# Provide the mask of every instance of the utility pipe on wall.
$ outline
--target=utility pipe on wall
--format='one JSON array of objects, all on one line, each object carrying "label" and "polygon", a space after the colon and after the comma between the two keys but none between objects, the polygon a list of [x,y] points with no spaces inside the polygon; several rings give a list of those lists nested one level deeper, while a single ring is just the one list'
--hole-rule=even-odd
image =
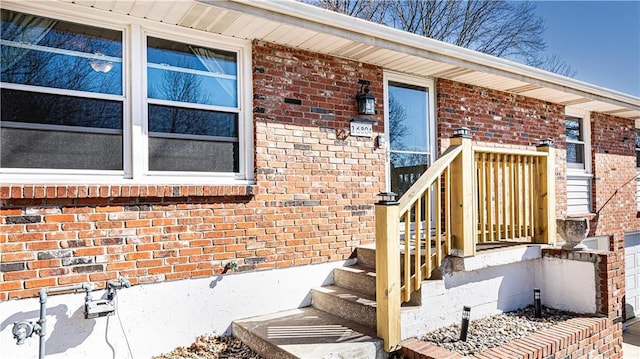
[{"label": "utility pipe on wall", "polygon": [[40,327],[39,334],[39,359],[45,359],[45,346],[46,324],[46,306],[47,298],[49,293],[56,293],[70,291],[76,291],[84,288],[87,297],[91,296],[89,293],[92,287],[89,283],[84,283],[77,285],[68,287],[47,289],[49,288],[42,288],[39,293],[40,307],[40,318],[38,322]]},{"label": "utility pipe on wall", "polygon": [[94,287],[89,283],[85,283],[67,287],[55,288],[43,288],[39,291],[40,311],[40,316],[38,322],[24,321],[15,322],[12,331],[14,337],[19,345],[23,344],[26,338],[30,337],[34,332],[38,334],[40,338],[39,343],[39,359],[44,359],[45,355],[46,315],[46,306],[48,294],[72,291],[85,290],[85,319],[92,319],[113,314],[116,310],[114,300],[117,289],[128,288],[132,285],[126,277],[120,277],[117,282],[111,282],[107,283],[107,299],[92,300],[90,292]]}]

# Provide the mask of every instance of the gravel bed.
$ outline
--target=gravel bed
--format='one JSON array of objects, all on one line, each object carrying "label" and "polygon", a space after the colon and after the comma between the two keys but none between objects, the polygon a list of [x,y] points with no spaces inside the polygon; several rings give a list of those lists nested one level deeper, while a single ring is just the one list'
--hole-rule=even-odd
[{"label": "gravel bed", "polygon": [[542,307],[542,319],[536,319],[534,313],[534,306],[485,318],[474,320],[472,315],[466,342],[460,341],[460,324],[438,329],[425,335],[422,339],[465,356],[470,356],[491,348],[503,345],[512,340],[526,336],[577,316],[578,314]]},{"label": "gravel bed", "polygon": [[233,337],[225,337],[202,335],[198,339],[188,347],[178,347],[172,352],[152,357],[152,359],[264,359],[239,340]]}]

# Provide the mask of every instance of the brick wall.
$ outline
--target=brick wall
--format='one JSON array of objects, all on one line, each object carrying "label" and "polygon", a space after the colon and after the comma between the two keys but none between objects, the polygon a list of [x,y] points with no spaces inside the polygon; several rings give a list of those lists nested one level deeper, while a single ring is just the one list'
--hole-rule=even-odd
[{"label": "brick wall", "polygon": [[[54,186],[1,186],[2,203],[0,229],[0,300],[36,296],[39,288],[90,281],[101,286],[120,275],[128,276],[134,284],[209,276],[224,271],[227,263],[236,262],[240,271],[310,264],[347,259],[355,246],[372,242],[374,235],[374,205],[376,194],[384,188],[384,154],[374,147],[372,138],[348,137],[349,120],[357,115],[355,97],[358,78],[371,80],[373,96],[382,99],[382,72],[379,68],[332,57],[256,42],[253,54],[255,150],[255,186]],[[375,133],[383,131],[382,115],[368,116],[378,121],[374,128]]]},{"label": "brick wall", "polygon": [[622,250],[624,246],[624,233],[633,231],[640,230],[640,219],[638,215],[636,199],[636,182],[635,133],[633,121],[600,113],[591,113],[591,120],[592,162],[594,178],[592,184],[595,216],[591,222],[591,235],[609,235],[613,236],[612,250]]},{"label": "brick wall", "polygon": [[509,93],[492,90],[476,86],[441,79],[437,80],[437,109],[439,145],[442,152],[446,147],[454,129],[462,126],[470,128],[474,142],[499,144],[503,146],[535,150],[534,146],[539,144],[540,139],[551,138],[556,149],[556,215],[560,216],[566,212],[566,165],[564,111],[564,106]]},{"label": "brick wall", "polygon": [[[605,318],[575,318],[520,339],[516,339],[502,346],[484,351],[469,358],[486,359],[525,358],[537,359],[560,358],[622,358],[622,323],[615,324],[612,320]],[[409,339],[404,342],[399,356],[404,359],[449,359],[464,358],[461,355],[439,347],[434,344],[413,339]]]}]

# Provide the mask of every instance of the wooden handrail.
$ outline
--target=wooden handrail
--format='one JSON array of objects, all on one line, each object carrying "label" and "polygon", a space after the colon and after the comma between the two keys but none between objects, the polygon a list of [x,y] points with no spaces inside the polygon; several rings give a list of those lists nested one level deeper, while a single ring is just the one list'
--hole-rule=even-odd
[{"label": "wooden handrail", "polygon": [[425,189],[432,185],[435,180],[440,177],[462,150],[462,146],[460,145],[449,147],[441,157],[432,165],[425,172],[406,192],[399,200],[399,212],[401,215],[407,211],[424,193]]},{"label": "wooden handrail", "polygon": [[[378,329],[378,336],[383,338],[385,350],[390,351],[397,349],[401,339],[400,330],[400,303],[410,301],[412,293],[420,289],[422,281],[430,278],[433,270],[441,265],[445,256],[452,255],[465,257],[476,255],[476,243],[525,238],[535,243],[555,243],[555,194],[554,149],[548,145],[538,147],[538,151],[472,146],[469,136],[458,136],[451,139],[451,145],[436,162],[432,164],[398,201],[382,201],[376,204],[376,294]],[[404,229],[402,238],[400,231],[401,224]],[[405,258],[399,260],[403,249]]]}]

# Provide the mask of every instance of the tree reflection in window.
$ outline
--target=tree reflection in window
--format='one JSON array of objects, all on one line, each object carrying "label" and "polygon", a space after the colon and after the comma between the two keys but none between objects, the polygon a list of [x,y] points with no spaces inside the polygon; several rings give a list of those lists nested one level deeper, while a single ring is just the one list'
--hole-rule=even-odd
[{"label": "tree reflection in window", "polygon": [[427,169],[430,159],[430,154],[428,132],[428,114],[427,89],[423,87],[390,82],[388,96],[389,122],[390,150],[391,190],[401,196]]},{"label": "tree reflection in window", "polygon": [[149,37],[147,41],[149,116],[150,145],[149,156],[149,169],[160,171],[190,171],[239,172],[237,69],[237,57],[236,53],[199,47],[164,39]]},{"label": "tree reflection in window", "polygon": [[122,80],[122,32],[51,19],[2,9],[1,15],[1,78],[3,85],[1,91],[2,105],[1,109],[2,147],[0,165],[4,168],[45,168],[122,170],[123,89]]}]

